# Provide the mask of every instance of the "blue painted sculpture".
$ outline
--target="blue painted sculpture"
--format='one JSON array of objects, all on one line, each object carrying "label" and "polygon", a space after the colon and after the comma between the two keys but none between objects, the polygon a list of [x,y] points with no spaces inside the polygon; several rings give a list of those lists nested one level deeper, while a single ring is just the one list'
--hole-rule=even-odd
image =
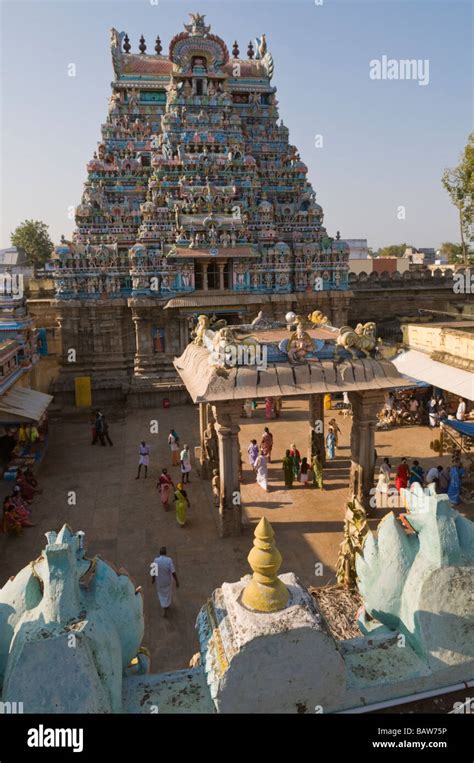
[{"label": "blue painted sculpture", "polygon": [[[408,508],[407,521],[414,532],[407,533],[393,514],[389,513],[379,525],[377,539],[369,531],[365,541],[363,555],[358,557],[356,564],[360,590],[369,616],[390,629],[399,631],[419,656],[423,656],[432,669],[448,668],[453,665],[464,663],[473,655],[474,633],[474,524],[451,507],[447,495],[437,495],[432,485],[425,490],[417,485],[414,492],[403,491]],[[365,633],[371,626],[363,615],[360,623]]]},{"label": "blue painted sculpture", "polygon": [[122,707],[123,678],[131,672],[146,672],[149,658],[140,649],[144,628],[142,597],[124,570],[117,571],[99,557],[87,558],[82,545],[82,533],[73,534],[66,524],[58,534],[54,532],[47,533],[48,544],[40,556],[8,581],[0,593],[0,677],[2,700],[6,702],[23,702],[24,711],[30,713],[53,712],[120,712]]}]

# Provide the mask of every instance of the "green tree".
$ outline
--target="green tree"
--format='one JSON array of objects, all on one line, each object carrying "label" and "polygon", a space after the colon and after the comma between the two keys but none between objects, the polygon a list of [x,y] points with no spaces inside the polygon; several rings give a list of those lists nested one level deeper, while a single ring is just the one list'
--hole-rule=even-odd
[{"label": "green tree", "polygon": [[23,249],[26,253],[29,264],[36,266],[41,266],[48,260],[52,253],[54,247],[48,232],[48,226],[40,221],[26,220],[19,225],[11,235],[11,241],[12,245]]},{"label": "green tree", "polygon": [[468,248],[466,240],[472,240],[472,227],[474,211],[474,133],[470,133],[468,142],[460,157],[459,163],[455,167],[446,169],[442,176],[442,183],[458,211],[461,242],[462,261],[468,263]]},{"label": "green tree", "polygon": [[462,246],[460,244],[456,244],[452,242],[445,242],[440,245],[439,252],[442,257],[446,257],[449,263],[459,263],[460,260],[462,260],[463,256]]}]

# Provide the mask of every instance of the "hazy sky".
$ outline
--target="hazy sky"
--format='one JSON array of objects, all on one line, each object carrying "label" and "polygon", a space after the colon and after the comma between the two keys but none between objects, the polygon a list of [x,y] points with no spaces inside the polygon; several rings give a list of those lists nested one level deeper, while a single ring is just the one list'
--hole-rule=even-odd
[{"label": "hazy sky", "polygon": [[[343,238],[367,238],[372,247],[405,241],[418,247],[437,246],[444,240],[459,241],[456,213],[439,181],[444,167],[455,164],[473,126],[473,4],[454,0],[384,0],[360,1],[315,0],[230,0],[208,1],[122,0],[1,1],[1,73],[0,77],[2,113],[0,246],[9,246],[12,229],[26,217],[45,221],[55,242],[63,232],[68,237],[75,226],[67,210],[80,202],[86,167],[100,137],[100,125],[105,119],[113,74],[109,48],[110,27],[129,32],[133,52],[138,52],[138,38],[143,33],[151,53],[158,33],[166,53],[170,39],[183,29],[189,10],[205,13],[214,33],[222,37],[230,48],[236,38],[245,57],[248,41],[265,32],[275,63],[274,85],[278,88],[279,112],[290,131],[290,141],[298,147],[325,214],[325,224],[331,236],[339,229]],[[424,86],[413,80],[372,80],[369,75],[369,61],[383,58],[429,60],[429,82]],[[68,77],[68,64],[76,64],[76,77]],[[315,147],[315,135],[322,135],[323,147]],[[405,207],[406,219],[398,219],[398,207]],[[426,80],[426,68],[419,71]]]}]

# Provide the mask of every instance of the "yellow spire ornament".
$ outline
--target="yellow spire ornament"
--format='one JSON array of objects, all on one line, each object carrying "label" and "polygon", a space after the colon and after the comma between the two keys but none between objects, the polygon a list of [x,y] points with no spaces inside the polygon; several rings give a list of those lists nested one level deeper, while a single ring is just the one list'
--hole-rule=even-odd
[{"label": "yellow spire ornament", "polygon": [[274,532],[271,525],[264,516],[255,529],[253,547],[248,556],[248,561],[253,573],[252,579],[243,591],[242,598],[243,605],[258,612],[275,612],[281,610],[287,605],[289,597],[289,591],[277,575],[282,562],[282,557],[274,542]]}]

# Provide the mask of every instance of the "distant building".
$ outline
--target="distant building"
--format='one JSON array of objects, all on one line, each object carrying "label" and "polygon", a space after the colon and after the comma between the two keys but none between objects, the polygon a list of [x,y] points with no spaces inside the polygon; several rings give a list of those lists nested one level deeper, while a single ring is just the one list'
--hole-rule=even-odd
[{"label": "distant building", "polygon": [[0,249],[0,273],[4,273],[8,272],[14,274],[21,274],[26,278],[31,278],[34,273],[34,268],[28,264],[26,252],[23,249],[14,247],[9,247],[7,248]]},{"label": "distant building", "polygon": [[422,253],[424,256],[424,264],[426,265],[430,265],[435,263],[436,255],[435,249],[433,248],[419,248],[418,251]]},{"label": "distant building", "polygon": [[367,239],[343,239],[349,248],[349,259],[367,259],[369,255],[368,254],[368,244]]},{"label": "distant building", "polygon": [[474,322],[468,319],[462,321],[416,324],[407,324],[403,326],[403,340],[406,350],[392,361],[399,372],[448,392],[447,401],[451,406],[451,410],[455,409],[458,398],[461,396],[470,401],[474,401],[474,385],[473,381],[474,363]]},{"label": "distant building", "polygon": [[409,260],[412,265],[422,265],[426,266],[435,264],[436,256],[436,252],[434,248],[421,248],[407,247],[403,256],[405,258]]}]

